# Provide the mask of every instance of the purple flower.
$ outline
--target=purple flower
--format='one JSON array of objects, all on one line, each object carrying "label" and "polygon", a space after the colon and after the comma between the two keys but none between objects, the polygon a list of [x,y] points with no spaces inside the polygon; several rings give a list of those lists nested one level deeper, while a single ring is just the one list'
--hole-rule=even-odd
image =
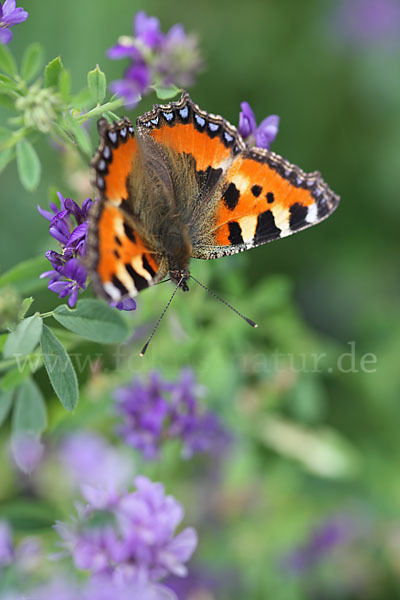
[{"label": "purple flower", "polygon": [[175,85],[186,88],[194,84],[196,73],[202,68],[203,64],[198,48],[197,38],[193,35],[188,35],[181,24],[175,24],[166,35],[162,46],[162,50],[156,60],[156,69],[164,85]]},{"label": "purple flower", "polygon": [[125,71],[124,78],[125,79],[117,80],[111,83],[111,91],[125,99],[125,105],[132,108],[138,104],[143,94],[148,93],[150,82],[150,73],[147,65],[143,62],[139,63],[133,64]]},{"label": "purple flower", "polygon": [[63,541],[62,544],[71,555],[75,565],[79,569],[89,571],[94,578],[105,577],[117,585],[123,586],[128,585],[146,589],[151,587],[169,574],[183,576],[187,574],[186,562],[190,559],[197,545],[197,535],[194,529],[188,527],[176,535],[175,531],[183,517],[183,507],[171,496],[166,496],[162,484],[151,482],[147,477],[139,476],[135,480],[136,490],[113,498],[95,493],[89,487],[85,489],[86,506],[79,509],[78,520],[72,524],[58,523],[56,528]]},{"label": "purple flower", "polygon": [[210,412],[203,412],[197,400],[199,389],[190,370],[184,370],[178,382],[174,383],[163,380],[158,373],[152,373],[147,384],[137,380],[128,385],[117,389],[114,394],[117,404],[117,411],[124,419],[119,431],[126,443],[140,451],[146,459],[153,459],[158,457],[162,442],[167,439],[179,439],[182,443],[182,456],[186,459],[190,458],[196,453],[222,453],[227,447],[230,441],[230,437],[222,426],[217,416]]},{"label": "purple flower", "polygon": [[87,485],[103,489],[108,493],[115,494],[126,486],[131,478],[133,470],[131,462],[127,457],[112,446],[101,436],[92,432],[81,431],[67,436],[61,443],[59,457],[67,477],[74,486],[80,486]]},{"label": "purple flower", "polygon": [[87,272],[80,260],[86,255],[87,221],[90,209],[93,203],[92,199],[86,199],[80,208],[72,199],[64,198],[60,192],[56,193],[60,201],[60,209],[55,203],[50,203],[51,212],[38,207],[39,213],[50,222],[49,232],[51,236],[61,244],[62,254],[52,251],[47,251],[46,256],[54,269],[42,273],[41,278],[46,277],[50,279],[48,288],[58,294],[60,298],[68,297],[68,303],[72,308],[76,303],[79,290],[85,290],[87,283]]},{"label": "purple flower", "polygon": [[[60,192],[56,193],[60,201],[60,208],[51,201],[50,205],[51,211],[45,210],[38,206],[39,213],[50,222],[49,233],[61,246],[61,254],[51,250],[46,253],[46,257],[52,265],[52,269],[41,274],[41,278],[49,278],[48,288],[62,298],[68,297],[68,303],[71,308],[76,304],[79,291],[86,289],[88,276],[87,272],[81,260],[86,256],[87,246],[88,218],[93,201],[89,198],[84,201],[81,207],[75,202],[69,198],[64,198]],[[110,304],[120,310],[134,310],[136,306],[134,300],[129,298],[120,302]]]},{"label": "purple flower", "polygon": [[25,473],[30,474],[35,470],[42,460],[44,448],[42,444],[35,434],[28,432],[20,433],[13,437],[11,446],[13,457],[17,466]]},{"label": "purple flower", "polygon": [[5,44],[9,43],[13,36],[12,32],[8,28],[8,27],[16,25],[26,20],[29,16],[27,12],[20,7],[16,8],[16,0],[6,0],[3,4],[0,1],[0,43]]},{"label": "purple flower", "polygon": [[10,527],[7,521],[3,520],[0,523],[0,573],[3,566],[9,565],[13,561],[14,557],[14,548],[12,538],[12,532]]},{"label": "purple flower", "polygon": [[271,115],[263,120],[258,127],[256,121],[254,113],[250,106],[246,101],[241,104],[241,111],[239,117],[239,124],[238,128],[239,132],[248,145],[254,145],[261,148],[269,149],[271,144],[275,139],[278,132],[279,124],[279,117],[275,115]]},{"label": "purple flower", "polygon": [[11,565],[22,576],[28,572],[37,570],[39,562],[42,556],[41,547],[37,539],[33,537],[29,537],[23,538],[16,546],[14,543],[12,529],[7,521],[3,520],[0,523],[0,576],[2,569]]},{"label": "purple flower", "polygon": [[150,17],[143,11],[139,11],[134,18],[134,36],[146,46],[150,48],[155,48],[159,46],[163,40],[164,36],[160,30],[160,25],[159,20],[155,17]]},{"label": "purple flower", "polygon": [[127,444],[137,449],[148,459],[155,459],[159,453],[159,447],[163,433],[165,421],[168,415],[169,409],[165,395],[169,388],[168,384],[156,373],[151,373],[148,385],[139,381],[134,381],[131,385],[119,388],[115,391],[114,396],[117,402],[117,412],[124,416],[124,421],[119,431]]},{"label": "purple flower", "polygon": [[340,32],[346,36],[349,40],[367,43],[374,42],[388,42],[393,41],[398,44],[400,39],[400,4],[398,0],[347,0],[341,4],[335,17],[336,25]]},{"label": "purple flower", "polygon": [[126,105],[130,107],[136,106],[142,96],[150,93],[153,87],[162,86],[180,86],[187,87],[193,83],[195,76],[202,66],[202,62],[198,48],[197,40],[193,35],[188,35],[181,24],[174,25],[166,34],[161,33],[159,20],[155,17],[149,17],[143,10],[135,15],[134,24],[134,37],[130,38],[125,36],[121,37],[116,45],[108,50],[107,55],[112,59],[122,59],[129,58],[131,62],[122,79],[112,82],[111,87],[113,92],[124,98]]},{"label": "purple flower", "polygon": [[283,560],[284,567],[292,571],[303,571],[310,568],[332,551],[337,547],[348,543],[354,536],[355,531],[353,522],[347,517],[340,516],[331,519],[323,523],[312,532],[308,540],[302,545],[288,554]]}]

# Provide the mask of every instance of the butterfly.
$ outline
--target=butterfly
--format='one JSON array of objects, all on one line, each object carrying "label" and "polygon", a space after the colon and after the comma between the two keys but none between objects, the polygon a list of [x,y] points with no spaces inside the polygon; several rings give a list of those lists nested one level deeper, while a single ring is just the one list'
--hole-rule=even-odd
[{"label": "butterfly", "polygon": [[318,172],[308,174],[272,151],[246,145],[236,128],[221,117],[203,111],[193,102],[186,91],[178,101],[156,106],[137,120],[135,130],[127,117],[111,124],[101,118],[98,123],[100,142],[92,162],[95,185],[99,193],[99,199],[92,208],[89,220],[88,241],[88,269],[96,292],[110,301],[118,302],[137,293],[169,276],[179,289],[188,290],[190,258],[214,259],[244,251],[287,236],[321,222],[335,210],[340,198],[331,191]]}]

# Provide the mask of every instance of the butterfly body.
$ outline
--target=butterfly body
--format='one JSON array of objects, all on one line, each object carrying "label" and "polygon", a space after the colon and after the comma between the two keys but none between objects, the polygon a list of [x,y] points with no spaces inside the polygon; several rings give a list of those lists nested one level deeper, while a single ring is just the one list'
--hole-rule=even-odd
[{"label": "butterfly body", "polygon": [[99,121],[100,145],[92,162],[94,169],[94,182],[100,193],[100,200],[96,202],[90,216],[88,266],[96,291],[111,300],[118,301],[162,280],[169,271],[171,279],[186,292],[191,258],[212,259],[246,250],[301,230],[326,218],[337,206],[339,199],[328,187],[317,172],[308,174],[272,152],[256,148],[248,148],[235,128],[223,118],[201,111],[185,92],[179,101],[156,107],[136,120],[136,131],[127,118],[110,125],[103,119]]}]

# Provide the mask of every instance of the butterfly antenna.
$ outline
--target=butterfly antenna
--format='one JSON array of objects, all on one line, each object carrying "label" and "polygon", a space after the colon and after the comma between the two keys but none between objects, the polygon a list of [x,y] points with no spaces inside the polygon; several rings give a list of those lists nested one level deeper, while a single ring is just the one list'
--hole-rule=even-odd
[{"label": "butterfly antenna", "polygon": [[257,328],[258,324],[253,321],[245,316],[236,309],[226,301],[220,297],[214,292],[191,275],[190,274],[191,279],[192,279],[199,285],[204,289],[211,295],[222,303],[229,308],[244,320],[250,325],[255,328]]},{"label": "butterfly antenna", "polygon": [[153,329],[153,330],[148,339],[146,343],[142,349],[139,356],[143,357],[155,333],[159,326],[161,321],[163,318],[173,299],[180,285],[184,278],[183,276],[177,284],[169,300],[162,313]]}]

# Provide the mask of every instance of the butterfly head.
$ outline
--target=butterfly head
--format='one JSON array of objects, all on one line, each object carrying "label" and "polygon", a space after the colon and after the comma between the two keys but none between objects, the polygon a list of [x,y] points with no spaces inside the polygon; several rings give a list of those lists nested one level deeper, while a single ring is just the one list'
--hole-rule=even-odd
[{"label": "butterfly head", "polygon": [[186,269],[170,269],[170,274],[171,280],[185,292],[190,290],[186,281],[190,278],[190,274],[189,270],[185,268]]}]

